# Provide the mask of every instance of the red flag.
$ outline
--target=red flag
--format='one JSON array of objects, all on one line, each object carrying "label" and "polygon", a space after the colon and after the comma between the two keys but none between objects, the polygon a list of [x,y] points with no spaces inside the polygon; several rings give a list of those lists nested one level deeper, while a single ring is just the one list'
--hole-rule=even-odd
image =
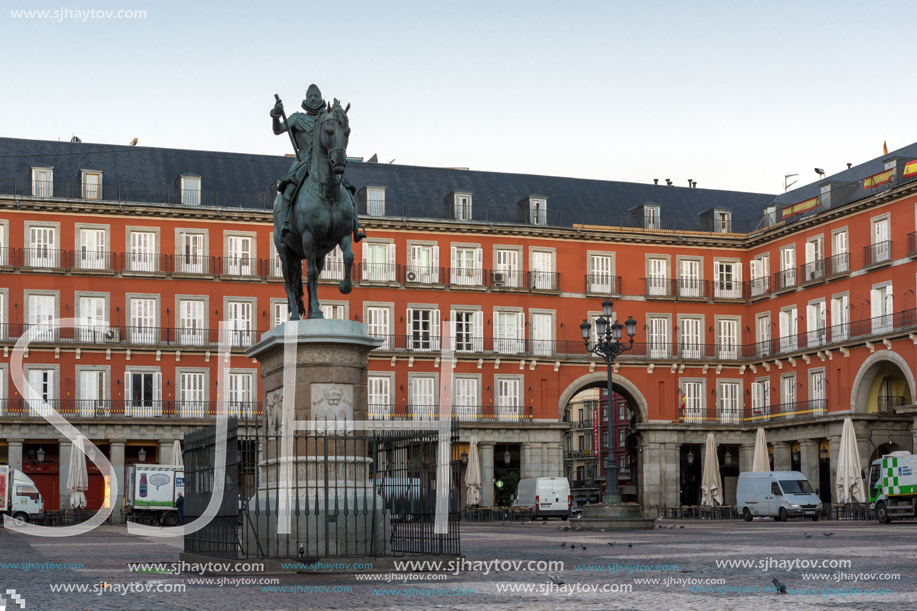
[{"label": "red flag", "polygon": [[887,155],[888,153],[887,143],[885,142],[883,142],[883,154]]}]

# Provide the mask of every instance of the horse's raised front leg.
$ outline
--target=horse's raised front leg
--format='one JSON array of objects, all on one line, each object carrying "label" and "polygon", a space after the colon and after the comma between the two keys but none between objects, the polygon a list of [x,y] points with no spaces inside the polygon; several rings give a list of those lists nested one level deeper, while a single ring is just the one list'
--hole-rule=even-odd
[{"label": "horse's raised front leg", "polygon": [[350,236],[344,236],[339,243],[343,256],[344,267],[342,280],[339,284],[339,291],[343,294],[349,294],[352,289],[352,269],[354,261],[354,254],[352,250],[352,241]]}]

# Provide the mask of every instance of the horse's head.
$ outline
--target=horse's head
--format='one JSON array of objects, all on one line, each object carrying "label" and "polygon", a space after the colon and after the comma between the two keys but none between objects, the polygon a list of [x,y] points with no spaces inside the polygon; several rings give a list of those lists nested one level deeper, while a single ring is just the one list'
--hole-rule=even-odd
[{"label": "horse's head", "polygon": [[347,114],[348,107],[343,109],[336,98],[333,104],[329,103],[319,122],[319,137],[322,147],[327,151],[331,169],[334,174],[340,174],[344,173],[347,163],[346,151],[350,132],[349,122]]}]

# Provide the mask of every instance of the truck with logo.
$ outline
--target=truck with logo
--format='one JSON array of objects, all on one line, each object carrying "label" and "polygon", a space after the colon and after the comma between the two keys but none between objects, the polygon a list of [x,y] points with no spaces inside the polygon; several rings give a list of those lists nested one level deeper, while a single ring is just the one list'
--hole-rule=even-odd
[{"label": "truck with logo", "polygon": [[139,518],[145,516],[151,518],[164,526],[176,526],[179,522],[175,501],[179,492],[184,493],[184,467],[172,465],[135,464],[128,467],[126,474],[124,502],[126,515]]},{"label": "truck with logo", "polygon": [[896,451],[877,459],[871,464],[868,476],[868,488],[870,508],[874,510],[878,522],[886,524],[897,518],[910,518],[917,517],[917,455],[913,455],[906,451]]},{"label": "truck with logo", "polygon": [[21,471],[7,465],[0,465],[0,514],[10,515],[15,519],[27,522],[35,520],[44,512],[43,500],[34,481]]}]

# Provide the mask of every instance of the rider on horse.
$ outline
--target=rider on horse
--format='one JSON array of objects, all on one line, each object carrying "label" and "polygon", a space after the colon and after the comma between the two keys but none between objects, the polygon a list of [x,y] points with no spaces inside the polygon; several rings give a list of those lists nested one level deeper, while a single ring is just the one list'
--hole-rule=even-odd
[{"label": "rider on horse", "polygon": [[[317,119],[325,106],[320,89],[313,83],[307,90],[306,98],[301,104],[306,113],[295,113],[288,117],[285,123],[281,120],[283,103],[278,99],[270,114],[273,119],[273,131],[276,136],[289,130],[297,147],[297,159],[286,174],[279,180],[278,191],[282,194],[281,213],[282,222],[281,238],[292,232],[290,216],[297,190],[308,176],[310,167],[313,135]],[[356,243],[365,238],[365,230],[359,222],[355,208],[353,238]],[[342,185],[353,195],[354,207],[356,204],[356,188],[346,177],[342,177]]]}]

